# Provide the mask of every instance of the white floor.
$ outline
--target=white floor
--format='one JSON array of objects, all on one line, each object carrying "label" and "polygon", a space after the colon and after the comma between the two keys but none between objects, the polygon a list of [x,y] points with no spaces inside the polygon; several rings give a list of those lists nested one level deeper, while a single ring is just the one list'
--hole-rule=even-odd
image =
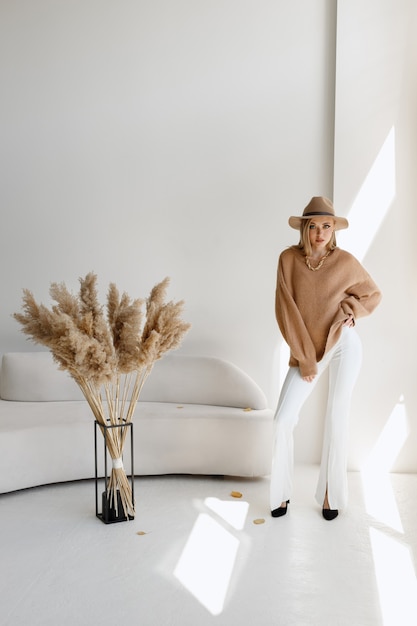
[{"label": "white floor", "polygon": [[[268,506],[268,479],[245,479],[173,476],[136,478],[135,487],[137,510],[134,521],[106,525],[95,517],[94,481],[88,481],[37,488],[0,496],[0,570],[0,626],[108,626],[116,624],[151,626],[247,625],[252,626],[409,626],[417,624],[417,475],[394,475],[363,479],[360,473],[349,473],[350,509],[330,523],[324,520],[313,498],[317,467],[297,467],[295,489],[287,516],[271,519]],[[241,499],[230,496],[232,490],[243,493]],[[256,519],[265,519],[263,524],[254,524]]]}]

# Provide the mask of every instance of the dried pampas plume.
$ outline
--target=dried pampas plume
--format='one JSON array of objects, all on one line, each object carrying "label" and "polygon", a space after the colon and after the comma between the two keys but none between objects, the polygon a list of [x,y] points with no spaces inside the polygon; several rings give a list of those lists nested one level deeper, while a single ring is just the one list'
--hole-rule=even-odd
[{"label": "dried pampas plume", "polygon": [[79,293],[75,295],[69,292],[64,283],[51,283],[50,295],[55,304],[49,309],[42,304],[38,304],[30,290],[23,289],[23,312],[14,314],[14,318],[21,324],[22,330],[33,342],[47,347],[60,368],[69,372],[81,389],[103,433],[105,426],[121,426],[109,430],[106,437],[110,455],[117,463],[111,474],[108,489],[110,499],[117,505],[117,490],[119,490],[126,517],[135,514],[130,485],[120,461],[127,432],[126,425],[131,421],[142,387],[156,360],[160,359],[169,351],[179,347],[190,325],[182,320],[184,301],[165,303],[169,277],[154,286],[146,302],[146,315],[142,309],[144,301],[140,299],[131,299],[126,293],[120,294],[116,286],[111,282],[107,295],[107,317],[99,302],[97,288],[97,276],[91,272],[79,279],[80,285]]}]

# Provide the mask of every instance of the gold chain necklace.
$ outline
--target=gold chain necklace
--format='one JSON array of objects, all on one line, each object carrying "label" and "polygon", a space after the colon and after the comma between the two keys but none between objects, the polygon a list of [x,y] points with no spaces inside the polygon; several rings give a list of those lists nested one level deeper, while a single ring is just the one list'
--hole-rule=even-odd
[{"label": "gold chain necklace", "polygon": [[308,268],[309,269],[312,271],[318,271],[322,266],[325,260],[329,255],[331,251],[332,250],[328,250],[328,251],[324,257],[323,256],[319,263],[316,267],[312,267],[308,258],[307,256],[305,259],[305,261]]}]

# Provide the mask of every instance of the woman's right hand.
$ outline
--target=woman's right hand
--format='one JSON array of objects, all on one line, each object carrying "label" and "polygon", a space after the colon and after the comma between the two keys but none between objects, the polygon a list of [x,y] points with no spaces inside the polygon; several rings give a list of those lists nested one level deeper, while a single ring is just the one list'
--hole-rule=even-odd
[{"label": "woman's right hand", "polygon": [[310,383],[315,379],[315,375],[312,375],[308,376],[302,377],[303,380]]}]

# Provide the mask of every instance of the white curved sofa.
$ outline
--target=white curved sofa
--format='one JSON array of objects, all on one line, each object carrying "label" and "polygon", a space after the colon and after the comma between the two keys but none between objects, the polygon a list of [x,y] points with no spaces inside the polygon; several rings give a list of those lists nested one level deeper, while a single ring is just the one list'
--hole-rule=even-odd
[{"label": "white curved sofa", "polygon": [[[250,477],[267,475],[270,471],[272,426],[273,414],[261,389],[247,374],[232,364],[218,358],[170,354],[156,364],[144,387],[134,415],[134,475],[187,474],[224,475]],[[49,352],[18,352],[3,354],[0,376],[0,493],[51,483],[90,478],[95,476],[94,418],[76,383],[64,372],[58,369]]]}]

